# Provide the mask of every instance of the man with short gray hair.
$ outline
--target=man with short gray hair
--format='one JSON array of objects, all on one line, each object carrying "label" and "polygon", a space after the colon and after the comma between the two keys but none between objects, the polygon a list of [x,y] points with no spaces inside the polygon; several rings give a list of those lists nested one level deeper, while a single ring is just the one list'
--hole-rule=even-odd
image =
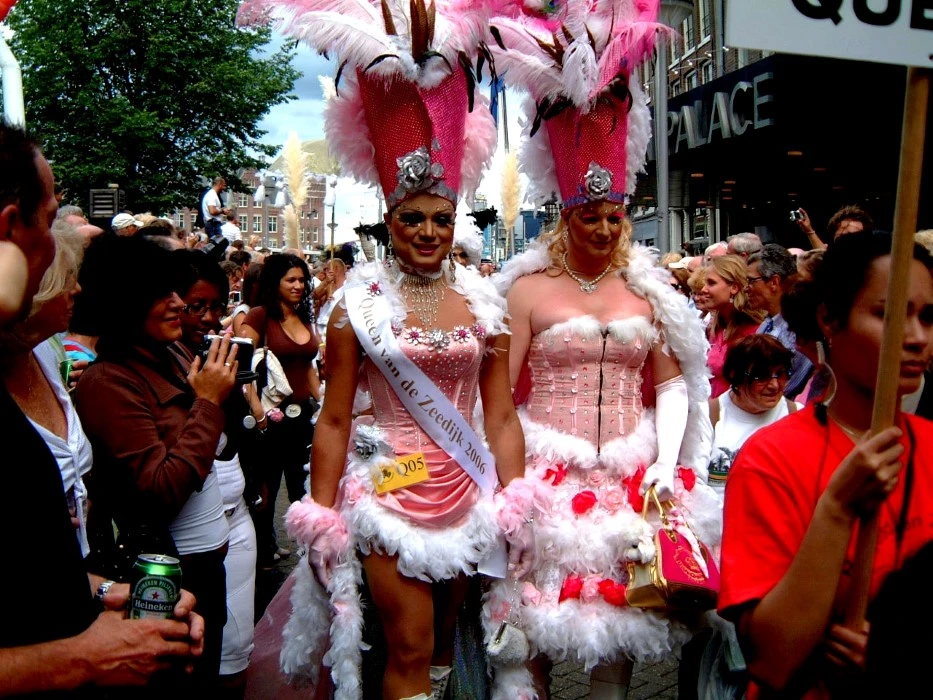
[{"label": "man with short gray hair", "polygon": [[761,250],[762,244],[760,237],[756,234],[748,232],[743,232],[729,237],[727,247],[728,254],[738,255],[747,260],[749,256]]},{"label": "man with short gray hair", "polygon": [[729,253],[727,242],[720,241],[707,247],[703,256],[704,264],[709,264],[714,257],[725,255]]},{"label": "man with short gray hair", "polygon": [[790,376],[784,390],[785,397],[792,399],[802,391],[813,369],[812,363],[797,350],[795,334],[791,331],[781,314],[781,298],[797,272],[796,258],[781,246],[776,244],[767,244],[748,258],[746,293],[750,304],[754,309],[765,311],[768,316],[756,332],[771,335],[780,341],[793,355]]}]

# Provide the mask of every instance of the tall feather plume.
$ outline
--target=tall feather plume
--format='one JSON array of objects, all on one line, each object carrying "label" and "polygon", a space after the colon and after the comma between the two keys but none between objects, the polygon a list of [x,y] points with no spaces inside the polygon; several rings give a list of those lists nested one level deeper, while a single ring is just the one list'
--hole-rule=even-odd
[{"label": "tall feather plume", "polygon": [[286,184],[290,197],[290,202],[284,209],[286,246],[301,249],[299,230],[299,213],[307,198],[309,182],[308,172],[308,159],[302,148],[301,142],[296,132],[291,131],[283,150],[284,172]]},{"label": "tall feather plume", "polygon": [[511,231],[518,218],[521,200],[521,185],[517,155],[513,152],[506,155],[503,168],[502,194],[503,222],[511,240]]}]

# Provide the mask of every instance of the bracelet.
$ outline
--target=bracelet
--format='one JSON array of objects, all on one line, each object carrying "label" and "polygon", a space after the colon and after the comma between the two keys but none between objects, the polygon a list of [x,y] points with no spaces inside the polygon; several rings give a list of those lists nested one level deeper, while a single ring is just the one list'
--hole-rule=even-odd
[{"label": "bracelet", "polygon": [[102,603],[104,598],[115,583],[115,581],[111,580],[106,580],[101,582],[97,588],[96,592],[94,596],[95,600]]}]

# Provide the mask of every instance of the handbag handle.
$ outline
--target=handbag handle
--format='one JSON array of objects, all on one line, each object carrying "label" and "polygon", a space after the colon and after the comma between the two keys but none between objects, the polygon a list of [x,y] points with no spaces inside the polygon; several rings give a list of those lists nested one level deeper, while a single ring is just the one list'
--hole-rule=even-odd
[{"label": "handbag handle", "polygon": [[652,503],[657,507],[662,523],[666,528],[668,525],[667,514],[667,510],[657,495],[656,489],[654,484],[652,484],[645,494],[642,515],[643,519],[647,520],[647,516],[649,507]]}]

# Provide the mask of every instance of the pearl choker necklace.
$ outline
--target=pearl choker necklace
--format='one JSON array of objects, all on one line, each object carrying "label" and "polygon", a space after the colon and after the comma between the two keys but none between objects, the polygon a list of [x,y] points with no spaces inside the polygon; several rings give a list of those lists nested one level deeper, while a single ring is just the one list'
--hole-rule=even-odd
[{"label": "pearl choker necklace", "polygon": [[581,291],[587,294],[593,294],[597,289],[598,282],[610,272],[613,267],[611,262],[602,272],[591,281],[587,281],[581,278],[570,269],[567,263],[567,252],[564,252],[561,259],[564,271],[568,274],[568,276],[579,284]]}]

